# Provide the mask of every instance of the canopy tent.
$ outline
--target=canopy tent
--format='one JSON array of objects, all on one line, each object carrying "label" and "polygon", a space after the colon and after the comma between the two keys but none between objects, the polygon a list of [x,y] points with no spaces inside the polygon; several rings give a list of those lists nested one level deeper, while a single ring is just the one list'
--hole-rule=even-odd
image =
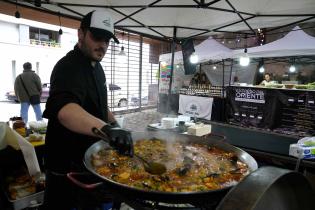
[{"label": "canopy tent", "polygon": [[[278,28],[303,22],[311,21],[315,21],[315,5],[314,0],[227,0],[127,0],[52,0],[48,1],[10,0],[1,1],[11,5],[14,10],[24,7],[35,9],[58,16],[80,20],[84,15],[93,10],[107,10],[112,14],[116,29],[151,36],[165,40],[169,40],[175,37],[179,38],[184,38],[200,36],[209,36],[217,33],[226,32],[236,32],[240,34],[244,32],[247,34],[255,35],[258,28]],[[0,6],[0,12],[7,13],[2,9],[6,6]],[[29,14],[21,13],[21,17],[24,18]],[[12,12],[7,15],[15,15]],[[63,24],[62,18],[59,24]],[[53,21],[48,19],[45,21]]]},{"label": "canopy tent", "polygon": [[[315,55],[315,38],[307,34],[297,26],[293,30],[282,38],[264,45],[256,47],[248,48],[247,53],[248,57],[281,57],[292,56],[311,55]],[[233,57],[241,57],[244,53],[244,49],[240,50],[235,50],[233,53]]]},{"label": "canopy tent", "polygon": [[[172,55],[172,53],[168,53],[164,54],[161,54],[159,57],[159,61],[161,62],[165,62],[169,64],[171,63]],[[174,63],[176,64],[183,63],[183,58],[182,51],[178,51],[174,53]]]},{"label": "canopy tent", "polygon": [[[198,55],[199,59],[199,63],[208,62],[206,61],[213,60],[221,60],[227,58],[231,56],[232,50],[226,47],[222,44],[218,42],[214,39],[210,37],[195,47],[195,53]],[[183,63],[183,60],[182,51],[177,51],[174,55],[174,64]],[[159,60],[168,63],[171,63],[172,53],[166,53],[168,54],[164,54],[160,55]]]}]

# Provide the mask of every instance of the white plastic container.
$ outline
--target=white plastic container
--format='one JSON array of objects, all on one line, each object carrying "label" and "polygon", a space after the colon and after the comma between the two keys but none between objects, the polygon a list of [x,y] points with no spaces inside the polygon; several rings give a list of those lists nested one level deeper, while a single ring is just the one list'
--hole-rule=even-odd
[{"label": "white plastic container", "polygon": [[161,120],[161,124],[162,128],[166,129],[170,129],[175,127],[176,126],[176,122],[177,118],[162,118]]}]

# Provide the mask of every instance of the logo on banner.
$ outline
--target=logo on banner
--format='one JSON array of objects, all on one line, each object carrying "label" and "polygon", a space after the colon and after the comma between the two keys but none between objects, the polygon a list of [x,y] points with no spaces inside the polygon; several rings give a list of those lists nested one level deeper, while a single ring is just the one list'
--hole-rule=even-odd
[{"label": "logo on banner", "polygon": [[198,104],[194,102],[189,102],[186,106],[185,112],[186,114],[199,116],[200,107],[199,104]]},{"label": "logo on banner", "polygon": [[264,91],[256,89],[244,89],[239,88],[235,89],[235,101],[240,101],[256,103],[265,103],[264,95]]}]

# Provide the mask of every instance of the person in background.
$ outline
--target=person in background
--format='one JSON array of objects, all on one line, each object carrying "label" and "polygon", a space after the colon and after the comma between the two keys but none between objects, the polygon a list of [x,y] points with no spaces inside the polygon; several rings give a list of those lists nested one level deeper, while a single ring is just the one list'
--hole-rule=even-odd
[{"label": "person in background", "polygon": [[[21,105],[20,111],[20,115],[22,118],[25,124],[27,124],[28,120],[28,114],[29,106],[32,105],[36,118],[37,122],[42,120],[42,113],[40,105],[40,97],[42,90],[42,86],[40,77],[32,70],[32,64],[28,62],[27,62],[23,64],[23,73],[22,73],[16,77],[14,85],[15,94]],[[31,96],[37,96],[38,101],[37,99],[35,102],[31,101]]]},{"label": "person in background", "polygon": [[198,73],[194,74],[194,75],[190,82],[190,85],[196,85],[200,83],[200,73]]},{"label": "person in background", "polygon": [[206,73],[203,72],[200,77],[200,83],[203,85],[209,85],[210,83],[210,82],[206,74]]},{"label": "person in background", "polygon": [[44,117],[48,119],[48,123],[46,135],[46,150],[44,159],[46,172],[46,186],[44,198],[44,208],[49,210],[92,209],[97,209],[100,203],[93,196],[74,185],[67,179],[66,174],[70,172],[85,171],[83,160],[85,152],[91,145],[100,139],[92,133],[92,128],[97,128],[104,132],[108,137],[111,146],[118,150],[121,154],[133,156],[133,144],[130,132],[119,127],[114,116],[109,110],[107,104],[107,95],[106,80],[103,69],[100,63],[106,53],[111,37],[117,43],[119,43],[114,34],[114,24],[110,15],[105,11],[93,11],[84,16],[78,30],[78,42],[73,49],[64,57],[59,60],[55,66],[51,75],[50,82],[50,91],[46,106],[44,113]]},{"label": "person in background", "polygon": [[268,73],[267,72],[264,76],[264,80],[259,84],[265,86],[268,84],[270,84],[274,82],[272,81],[271,80],[271,75]]}]

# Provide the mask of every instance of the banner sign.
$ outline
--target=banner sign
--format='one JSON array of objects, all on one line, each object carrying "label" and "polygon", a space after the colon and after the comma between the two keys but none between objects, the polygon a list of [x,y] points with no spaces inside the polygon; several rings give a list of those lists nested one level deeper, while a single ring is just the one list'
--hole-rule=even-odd
[{"label": "banner sign", "polygon": [[240,101],[256,103],[265,103],[264,92],[264,91],[257,89],[251,89],[239,88],[235,88],[235,101]]},{"label": "banner sign", "polygon": [[200,118],[208,120],[211,120],[213,98],[207,97],[203,97],[184,95],[180,95],[179,100],[179,110],[178,112],[184,115],[190,116],[193,117]]},{"label": "banner sign", "polygon": [[[267,107],[271,108],[266,102],[267,95],[265,89],[252,88],[248,87],[243,87],[231,86],[227,88],[227,109],[229,121],[232,123],[239,124],[246,126],[263,127],[267,126],[264,121],[264,117],[266,114]],[[268,116],[270,116],[270,113],[273,113],[271,109],[269,114],[267,113]],[[270,97],[268,103],[271,101]]]},{"label": "banner sign", "polygon": [[305,90],[274,89],[254,87],[245,87],[231,86],[227,88],[227,101],[226,110],[229,122],[233,124],[240,125],[247,127],[254,127],[267,128],[283,134],[303,136],[308,135],[315,135],[315,91]]},{"label": "banner sign", "polygon": [[159,93],[166,94],[170,93],[169,92],[170,77],[171,73],[171,65],[161,65],[160,67],[160,71],[159,88]]}]

